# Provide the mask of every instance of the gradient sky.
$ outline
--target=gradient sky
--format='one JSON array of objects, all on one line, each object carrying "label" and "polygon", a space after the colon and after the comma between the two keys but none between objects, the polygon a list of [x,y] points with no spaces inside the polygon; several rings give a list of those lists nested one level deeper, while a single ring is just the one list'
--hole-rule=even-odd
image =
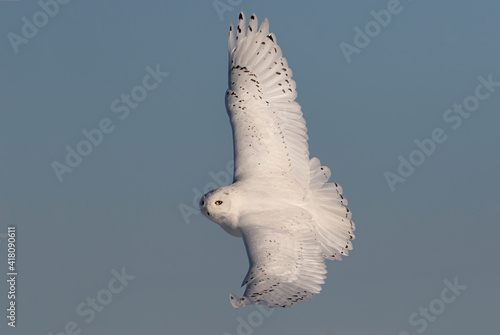
[{"label": "gradient sky", "polygon": [[[9,225],[16,225],[18,236],[18,328],[8,327],[4,309],[0,324],[0,334],[70,334],[74,328],[85,334],[245,334],[392,335],[423,334],[493,334],[498,331],[499,253],[500,86],[480,87],[480,78],[500,83],[499,1],[401,1],[399,7],[391,1],[276,1],[222,0],[215,3],[227,11],[218,13],[212,1],[73,1],[50,8],[54,17],[44,16],[37,1],[0,2],[0,234],[5,234]],[[195,212],[186,219],[181,210],[190,207],[196,194],[214,185],[214,176],[226,180],[226,165],[232,161],[232,136],[224,105],[224,93],[227,86],[227,35],[229,23],[237,20],[239,10],[268,19],[293,73],[310,134],[310,152],[333,170],[332,180],[342,185],[357,226],[353,252],[341,262],[328,262],[328,278],[321,294],[306,304],[265,315],[255,307],[234,310],[229,303],[229,292],[243,293],[239,286],[248,268],[244,244]],[[58,180],[52,163],[66,164],[67,147],[75,151],[85,134],[100,126],[107,131],[97,146],[79,148],[89,154]],[[395,12],[385,27],[371,23],[370,43],[355,34],[387,6]],[[447,140],[427,147],[431,155],[420,156],[415,140],[427,142],[437,127]],[[0,273],[7,278],[6,238],[0,235]],[[401,157],[421,164],[402,176],[398,173]],[[91,319],[88,302],[96,298],[107,302]],[[7,309],[7,282],[0,281],[0,306]],[[157,69],[170,75],[146,80],[149,91],[143,88],[145,75]],[[133,93],[144,100],[130,108],[121,98]],[[444,289],[455,280],[467,288],[455,294]],[[348,63],[340,44],[358,48]],[[400,176],[392,191],[384,176],[389,172]],[[130,276],[124,287],[114,274],[123,270]],[[454,104],[466,104],[472,112],[453,110]],[[35,19],[40,25],[36,33],[27,26]],[[430,307],[428,321],[418,310]]]}]

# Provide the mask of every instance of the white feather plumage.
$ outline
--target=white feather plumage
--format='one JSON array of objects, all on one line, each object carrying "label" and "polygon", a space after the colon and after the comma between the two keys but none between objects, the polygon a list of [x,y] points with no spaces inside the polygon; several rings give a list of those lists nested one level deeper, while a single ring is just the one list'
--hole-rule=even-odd
[{"label": "white feather plumage", "polygon": [[295,81],[274,35],[269,33],[269,24],[266,18],[259,27],[256,16],[252,14],[247,26],[245,14],[241,13],[237,27],[231,24],[228,43],[229,53],[229,87],[226,93],[226,105],[233,132],[235,167],[233,184],[212,191],[203,196],[200,203],[202,213],[232,235],[242,237],[249,257],[250,269],[242,284],[247,286],[243,297],[230,296],[231,302],[235,308],[253,304],[288,307],[307,300],[319,293],[326,277],[326,268],[323,258],[341,260],[352,248],[355,227],[340,186],[335,183],[328,183],[331,173],[328,167],[322,166],[318,158],[309,159],[307,128],[300,106],[295,100],[297,96]]}]

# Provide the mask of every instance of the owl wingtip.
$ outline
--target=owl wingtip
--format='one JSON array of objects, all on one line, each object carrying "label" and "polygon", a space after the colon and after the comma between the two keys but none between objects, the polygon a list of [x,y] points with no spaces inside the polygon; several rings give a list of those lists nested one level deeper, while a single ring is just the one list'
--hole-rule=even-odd
[{"label": "owl wingtip", "polygon": [[229,294],[231,304],[233,307],[233,308],[237,309],[242,306],[241,305],[240,299],[235,295],[231,293],[230,292],[230,296]]}]

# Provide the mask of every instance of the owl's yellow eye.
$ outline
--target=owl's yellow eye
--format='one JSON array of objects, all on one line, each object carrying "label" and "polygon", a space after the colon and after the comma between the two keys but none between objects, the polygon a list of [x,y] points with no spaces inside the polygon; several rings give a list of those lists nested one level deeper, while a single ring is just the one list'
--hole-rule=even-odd
[{"label": "owl's yellow eye", "polygon": [[216,203],[214,204],[218,205],[221,205],[223,202],[219,200],[214,202]]}]

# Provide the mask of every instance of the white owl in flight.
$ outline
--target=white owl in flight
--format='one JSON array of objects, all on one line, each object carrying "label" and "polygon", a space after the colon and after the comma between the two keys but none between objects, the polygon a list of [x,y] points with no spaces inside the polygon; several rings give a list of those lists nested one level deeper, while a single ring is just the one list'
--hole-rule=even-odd
[{"label": "white owl in flight", "polygon": [[229,31],[229,87],[225,96],[227,110],[233,130],[235,164],[233,184],[209,192],[200,199],[201,212],[209,219],[220,225],[227,233],[243,239],[248,255],[250,267],[242,285],[247,285],[242,298],[230,294],[230,301],[235,308],[252,304],[273,307],[287,307],[296,305],[319,293],[327,273],[324,258],[331,260],[340,260],[351,250],[355,227],[340,185],[328,182],[331,173],[328,167],[322,166],[318,158],[309,158],[307,129],[300,106],[295,100],[297,96],[295,81],[274,35],[270,33],[268,20],[264,19],[259,29],[256,15],[252,13],[248,26],[244,14],[240,13],[238,26],[231,25]]}]

